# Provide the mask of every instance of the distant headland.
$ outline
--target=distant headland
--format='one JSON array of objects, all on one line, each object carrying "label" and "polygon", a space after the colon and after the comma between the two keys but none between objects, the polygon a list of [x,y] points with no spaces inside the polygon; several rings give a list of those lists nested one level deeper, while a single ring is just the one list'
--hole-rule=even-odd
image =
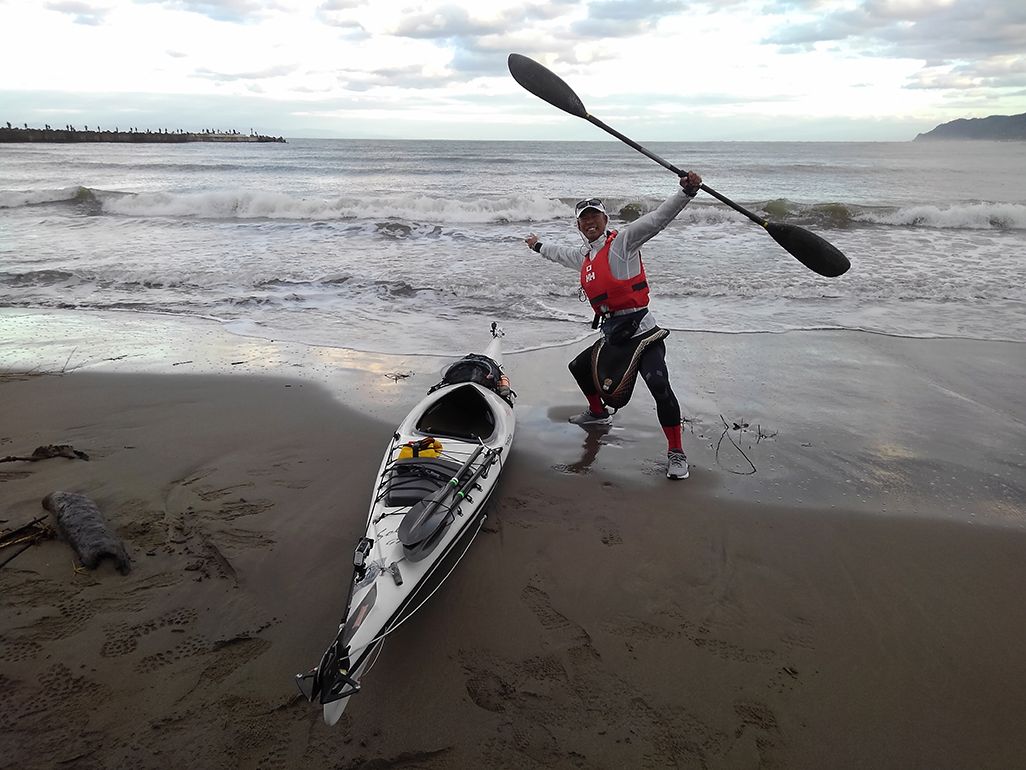
[{"label": "distant headland", "polygon": [[942,124],[928,132],[919,134],[915,137],[915,141],[928,140],[980,140],[1003,141],[1026,141],[1026,113],[1008,116],[996,115],[983,118],[959,119]]},{"label": "distant headland", "polygon": [[227,131],[208,129],[198,132],[188,132],[181,130],[159,129],[155,131],[132,128],[125,130],[116,127],[112,130],[86,126],[80,128],[70,125],[56,128],[46,124],[43,129],[31,128],[25,123],[20,129],[7,122],[5,126],[0,126],[0,143],[28,142],[33,143],[80,143],[93,142],[116,143],[167,143],[212,142],[232,143],[243,142],[270,142],[285,143],[285,138],[267,136],[255,133],[252,129],[248,135],[234,130]]}]

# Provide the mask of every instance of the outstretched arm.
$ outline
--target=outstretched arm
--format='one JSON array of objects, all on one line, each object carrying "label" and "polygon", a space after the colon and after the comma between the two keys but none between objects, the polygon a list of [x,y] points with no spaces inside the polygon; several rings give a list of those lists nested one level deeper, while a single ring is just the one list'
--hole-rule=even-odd
[{"label": "outstretched arm", "polygon": [[582,247],[566,247],[549,244],[543,244],[533,232],[524,239],[527,246],[549,260],[574,269],[580,269],[586,253]]}]

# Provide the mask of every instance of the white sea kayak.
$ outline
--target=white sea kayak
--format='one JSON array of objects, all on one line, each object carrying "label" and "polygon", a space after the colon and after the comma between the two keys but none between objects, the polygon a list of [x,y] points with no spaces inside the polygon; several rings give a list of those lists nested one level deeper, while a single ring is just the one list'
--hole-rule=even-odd
[{"label": "white sea kayak", "polygon": [[315,669],[295,677],[304,696],[323,705],[324,722],[334,725],[340,718],[351,696],[361,691],[361,681],[387,636],[419,608],[447,578],[483,525],[486,506],[497,484],[513,440],[515,425],[513,406],[515,396],[502,369],[501,332],[493,322],[490,341],[483,353],[468,355],[448,366],[439,382],[399,425],[384,454],[367,518],[366,531],[355,547],[353,581],[336,637]]}]

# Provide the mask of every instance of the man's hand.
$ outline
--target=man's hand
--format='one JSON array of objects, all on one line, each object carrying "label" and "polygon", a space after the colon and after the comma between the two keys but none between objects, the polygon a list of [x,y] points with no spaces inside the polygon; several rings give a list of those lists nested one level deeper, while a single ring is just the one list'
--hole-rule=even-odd
[{"label": "man's hand", "polygon": [[533,233],[524,238],[525,242],[529,248],[534,249],[536,245],[539,241],[538,237]]},{"label": "man's hand", "polygon": [[680,185],[686,194],[693,197],[697,194],[702,184],[702,179],[700,175],[690,170],[687,174],[680,177]]}]

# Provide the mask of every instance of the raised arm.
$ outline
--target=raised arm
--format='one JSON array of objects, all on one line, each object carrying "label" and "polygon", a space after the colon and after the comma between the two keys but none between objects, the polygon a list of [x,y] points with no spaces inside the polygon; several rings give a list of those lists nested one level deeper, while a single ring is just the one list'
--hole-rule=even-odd
[{"label": "raised arm", "polygon": [[547,259],[567,267],[578,270],[581,268],[586,252],[584,246],[568,247],[551,244],[542,244],[536,235],[532,233],[524,239],[527,246]]},{"label": "raised arm", "polygon": [[621,237],[613,244],[611,258],[624,258],[637,251],[647,241],[663,230],[684,209],[697,193],[702,182],[701,178],[696,172],[690,172],[685,176],[680,177],[681,188],[651,212],[639,218],[620,231]]}]

